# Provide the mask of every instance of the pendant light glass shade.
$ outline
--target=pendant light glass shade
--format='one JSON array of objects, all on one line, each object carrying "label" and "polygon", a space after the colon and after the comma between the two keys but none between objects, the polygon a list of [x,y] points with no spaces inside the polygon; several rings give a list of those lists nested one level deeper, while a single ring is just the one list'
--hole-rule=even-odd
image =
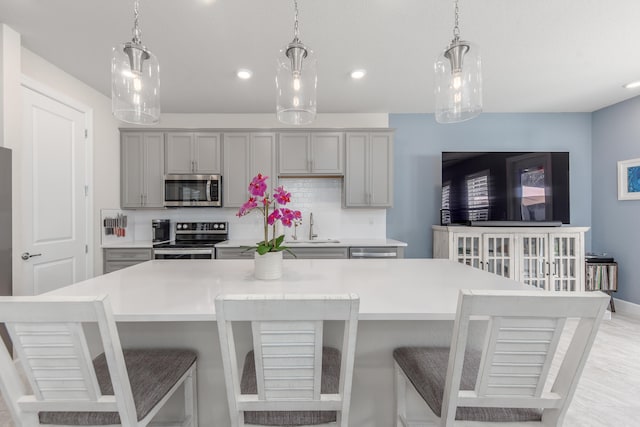
[{"label": "pendant light glass shade", "polygon": [[440,123],[454,123],[471,119],[479,115],[482,111],[482,85],[481,58],[479,48],[471,42],[455,40],[439,55],[435,63],[435,97],[436,101],[435,114],[436,121]]},{"label": "pendant light glass shade", "polygon": [[139,24],[139,0],[134,0],[134,25],[132,30],[133,36],[131,41],[114,47],[112,51],[111,70],[112,104],[112,112],[116,118],[127,123],[147,125],[158,123],[160,118],[160,87],[159,64],[155,55],[145,48],[141,40],[142,33]]},{"label": "pendant light glass shade", "polygon": [[279,52],[276,80],[277,98],[277,117],[280,122],[293,125],[301,125],[308,124],[314,121],[316,116],[317,70],[317,63],[311,50],[305,48],[297,39]]},{"label": "pendant light glass shade", "polygon": [[284,124],[297,125],[309,124],[314,121],[316,116],[317,66],[312,50],[306,47],[299,39],[298,2],[294,0],[295,17],[294,22],[294,38],[286,47],[281,50],[277,63],[276,85],[277,95],[277,119]]},{"label": "pendant light glass shade", "polygon": [[160,87],[159,64],[156,56],[142,46],[130,42],[114,46],[111,64],[112,82],[112,109],[114,116],[120,120],[128,123],[148,125],[158,123],[160,116]]}]

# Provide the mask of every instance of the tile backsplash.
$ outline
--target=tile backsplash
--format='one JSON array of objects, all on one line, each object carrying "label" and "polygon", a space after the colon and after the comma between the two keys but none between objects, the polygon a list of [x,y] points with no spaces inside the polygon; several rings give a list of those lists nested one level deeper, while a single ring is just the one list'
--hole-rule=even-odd
[{"label": "tile backsplash", "polygon": [[[303,224],[297,228],[298,239],[309,239],[309,215],[313,211],[314,219],[314,232],[319,238],[386,239],[386,209],[343,209],[342,204],[342,178],[280,178],[278,183],[291,193],[291,202],[288,206],[292,209],[300,210],[303,215]],[[241,218],[236,217],[237,208],[174,208],[154,210],[134,210],[126,212],[134,226],[135,240],[151,240],[151,219],[169,219],[173,222],[182,221],[229,221],[230,239],[262,239],[262,217],[255,212]],[[283,230],[288,239],[293,232],[293,228]],[[172,223],[172,234],[175,227]]]}]

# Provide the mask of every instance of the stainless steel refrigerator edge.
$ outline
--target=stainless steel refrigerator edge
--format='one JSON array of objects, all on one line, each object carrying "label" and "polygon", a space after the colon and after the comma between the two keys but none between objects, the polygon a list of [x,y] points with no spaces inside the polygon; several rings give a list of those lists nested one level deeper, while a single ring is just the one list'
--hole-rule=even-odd
[{"label": "stainless steel refrigerator edge", "polygon": [[[12,175],[11,150],[0,146],[0,296],[12,295]],[[0,335],[5,343],[9,344],[9,340],[3,325],[0,325]]]}]

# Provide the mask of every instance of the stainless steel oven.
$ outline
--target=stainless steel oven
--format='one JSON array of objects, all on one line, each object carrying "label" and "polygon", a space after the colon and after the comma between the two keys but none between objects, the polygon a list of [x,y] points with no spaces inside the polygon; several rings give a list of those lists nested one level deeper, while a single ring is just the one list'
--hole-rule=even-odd
[{"label": "stainless steel oven", "polygon": [[175,225],[175,241],[171,242],[154,245],[154,259],[215,259],[215,244],[224,241],[228,239],[228,222],[177,222]]},{"label": "stainless steel oven", "polygon": [[164,176],[164,206],[169,207],[222,207],[222,179],[220,175],[173,174],[168,174]]}]

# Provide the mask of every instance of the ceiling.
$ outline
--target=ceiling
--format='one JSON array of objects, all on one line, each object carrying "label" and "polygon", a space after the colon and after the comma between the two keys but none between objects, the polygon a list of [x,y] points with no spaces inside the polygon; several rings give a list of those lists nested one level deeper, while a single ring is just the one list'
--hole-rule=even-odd
[{"label": "ceiling", "polygon": [[[640,94],[640,90],[623,89],[623,84],[640,79],[640,56],[635,49],[640,37],[640,1],[633,0],[460,0],[461,37],[480,46],[483,57],[484,112],[590,112]],[[433,113],[433,61],[452,38],[453,0],[299,0],[301,40],[315,51],[318,62],[318,113]],[[275,68],[277,51],[293,39],[293,0],[141,0],[140,17],[143,43],[158,56],[161,69],[161,103],[163,113],[266,113],[275,111]],[[133,0],[0,0],[0,20],[21,34],[23,46],[110,97],[110,59],[112,46],[131,40]],[[235,76],[239,67],[253,70],[253,78],[244,82]],[[348,74],[359,67],[368,70],[364,79],[355,82]]]}]

